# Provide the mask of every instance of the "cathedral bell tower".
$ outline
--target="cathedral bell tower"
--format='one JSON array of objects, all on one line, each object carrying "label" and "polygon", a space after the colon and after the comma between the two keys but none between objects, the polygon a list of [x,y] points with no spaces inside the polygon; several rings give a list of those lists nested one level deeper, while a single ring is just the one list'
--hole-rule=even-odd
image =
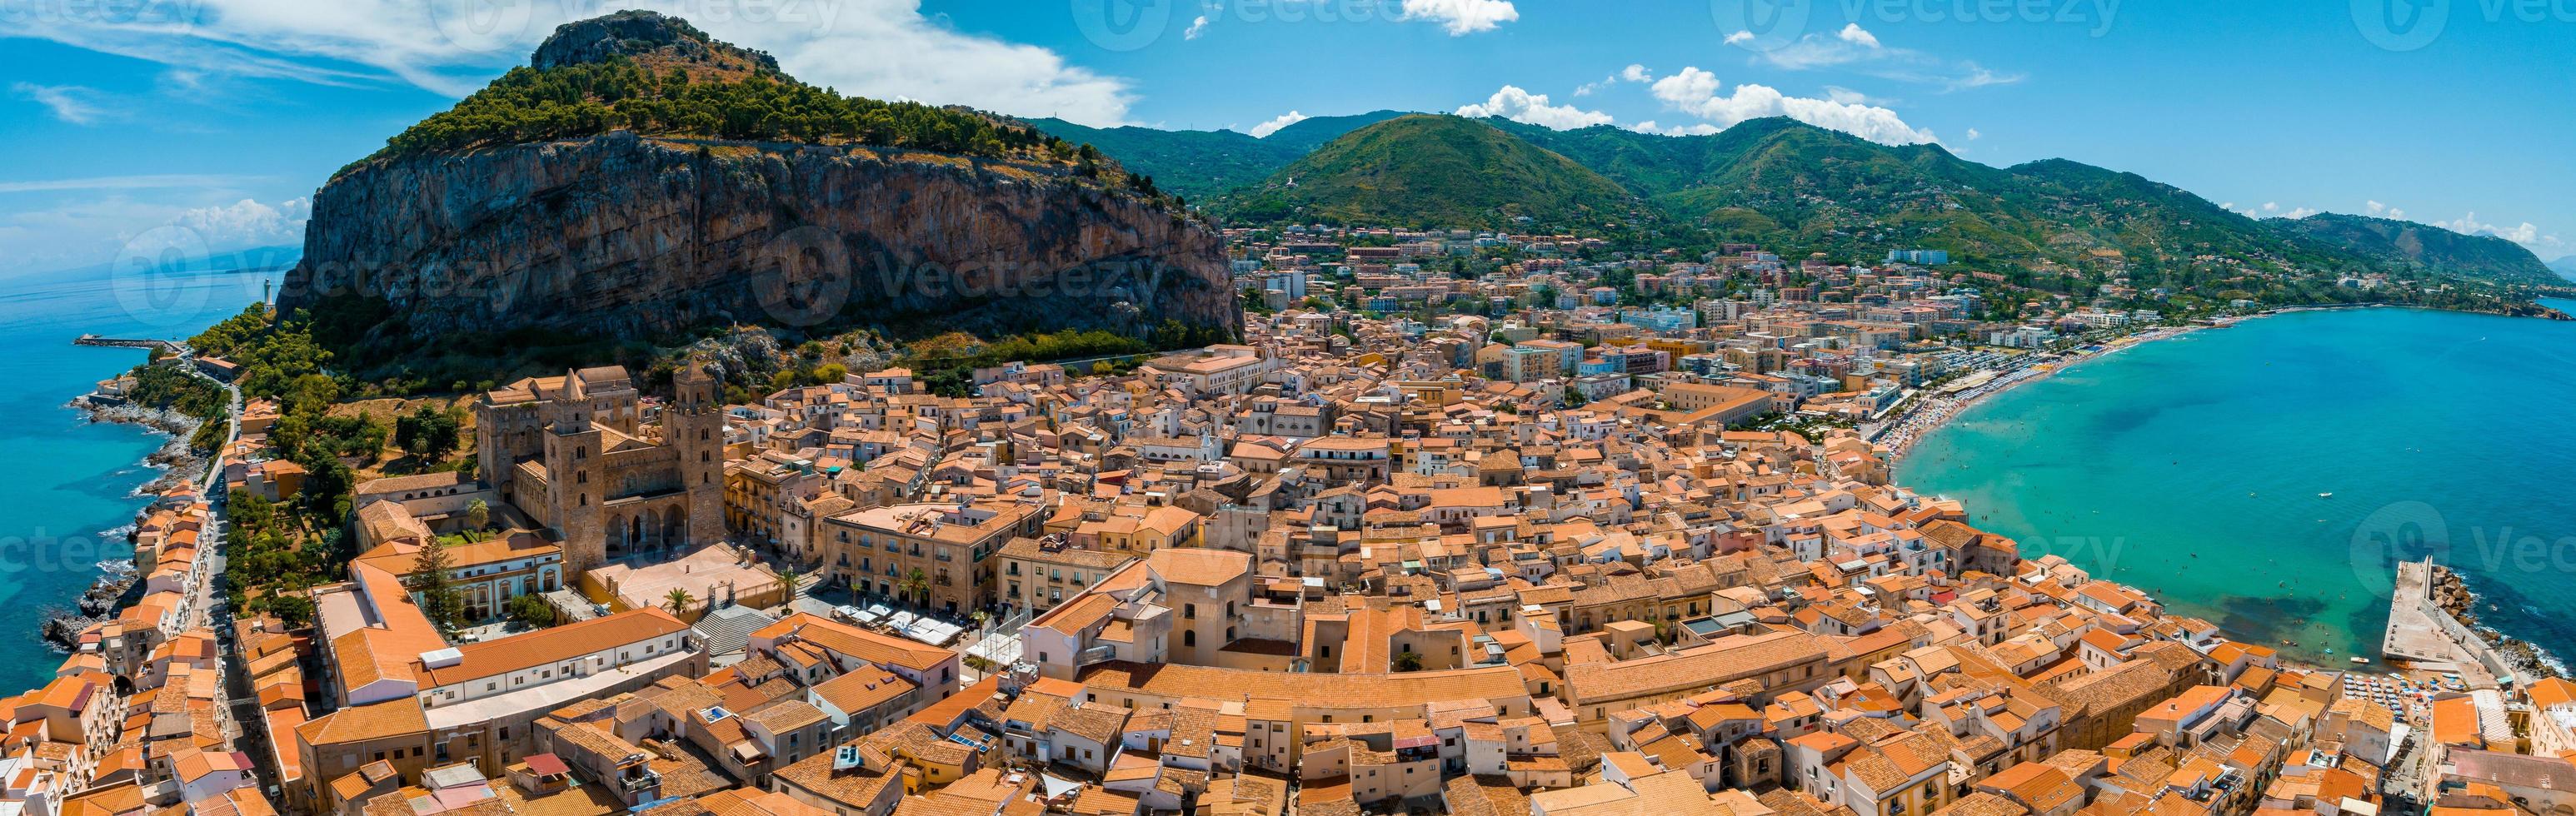
[{"label": "cathedral bell tower", "polygon": [[723,403],[716,378],[706,370],[706,360],[695,356],[674,376],[675,398],[662,414],[664,440],[677,449],[686,507],[688,546],[697,547],[720,543],[727,537],[723,511],[725,444]]},{"label": "cathedral bell tower", "polygon": [[567,374],[563,393],[548,403],[543,434],[545,471],[549,482],[548,506],[553,517],[548,520],[561,537],[568,580],[574,580],[604,560],[603,489],[599,466],[603,452],[603,437],[592,417],[590,401],[578,376]]}]

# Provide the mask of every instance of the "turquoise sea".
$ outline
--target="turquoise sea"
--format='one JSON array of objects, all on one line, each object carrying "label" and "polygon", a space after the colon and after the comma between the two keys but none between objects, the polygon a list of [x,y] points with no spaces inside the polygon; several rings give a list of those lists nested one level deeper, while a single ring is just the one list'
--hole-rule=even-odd
[{"label": "turquoise sea", "polygon": [[2095,574],[2152,592],[2174,611],[2211,619],[2239,639],[2275,645],[2291,656],[2335,662],[2356,654],[2376,659],[2396,559],[2432,553],[2467,576],[2485,602],[2480,622],[2564,657],[2576,647],[2576,437],[2560,417],[2576,400],[2576,323],[2405,309],[2375,308],[2276,315],[2122,350],[1988,399],[1921,441],[1897,469],[1900,485],[1962,500],[1978,526],[2017,539],[2027,557],[2058,553]]},{"label": "turquoise sea", "polygon": [[131,559],[123,529],[146,502],[132,493],[158,474],[140,461],[164,441],[131,425],[89,423],[65,402],[144,359],[141,350],[76,347],[70,341],[86,331],[108,336],[168,338],[188,336],[260,299],[262,281],[279,275],[262,269],[293,259],[274,250],[134,274],[115,274],[104,268],[0,277],[0,470],[13,476],[0,493],[0,694],[13,693],[49,680],[62,659],[39,639],[38,626],[48,609],[71,607],[100,573],[99,561]]}]

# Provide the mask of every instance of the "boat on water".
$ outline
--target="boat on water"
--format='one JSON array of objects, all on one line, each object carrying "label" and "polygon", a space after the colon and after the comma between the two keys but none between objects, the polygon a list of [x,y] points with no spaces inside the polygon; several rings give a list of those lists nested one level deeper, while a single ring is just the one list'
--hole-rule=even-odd
[{"label": "boat on water", "polygon": [[2349,658],[2350,662],[2357,665],[2367,665],[2372,661],[2368,658],[2359,656],[2354,656]]},{"label": "boat on water", "polygon": [[2332,498],[2334,494],[2330,492],[2321,492],[2316,495],[2321,499],[2328,499]]}]

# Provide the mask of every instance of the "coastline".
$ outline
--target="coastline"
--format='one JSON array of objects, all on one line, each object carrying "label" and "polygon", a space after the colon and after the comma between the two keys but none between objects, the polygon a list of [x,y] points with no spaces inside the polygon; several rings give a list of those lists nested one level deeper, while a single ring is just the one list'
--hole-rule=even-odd
[{"label": "coastline", "polygon": [[1954,397],[1919,397],[1868,437],[1870,442],[1887,444],[1890,449],[1887,464],[1891,472],[1915,444],[1979,402],[2025,384],[2047,379],[2081,364],[2150,342],[2175,338],[2206,329],[2221,329],[2263,318],[2296,313],[2390,308],[2421,309],[2507,317],[2557,318],[2492,311],[2461,310],[2403,304],[2357,303],[2341,304],[2284,306],[2249,314],[2210,319],[2212,323],[2154,327],[2108,341],[2100,351],[2057,354],[2031,350],[2044,358]]},{"label": "coastline", "polygon": [[2217,320],[2213,324],[2153,328],[2111,340],[2098,351],[2057,354],[2031,350],[2039,359],[1955,396],[1920,396],[1894,419],[1882,425],[1868,440],[1888,447],[1887,465],[1891,473],[1914,445],[1983,400],[2033,382],[2045,380],[2074,367],[2143,344],[2182,336],[2205,329],[2222,328],[2262,317],[2321,307],[2294,307]]},{"label": "coastline", "polygon": [[[2499,317],[2542,317],[2493,311],[2437,308],[2405,304],[2365,303],[2283,307],[2191,326],[2152,328],[2103,343],[2098,351],[2054,354],[2034,351],[2031,363],[1955,396],[1942,397],[1920,394],[1893,420],[1877,429],[1869,441],[1888,446],[1886,460],[1892,485],[1911,487],[1893,474],[1914,445],[1983,400],[2030,382],[2043,380],[2091,360],[2154,341],[2182,336],[2205,328],[2224,328],[2255,319],[2290,313],[2389,309],[2478,314]],[[2492,651],[2503,658],[2518,685],[2549,677],[2571,677],[2565,662],[2547,648],[2512,636],[2481,619],[2479,606],[2495,606],[2472,586],[2470,577],[2445,567],[2438,570],[2437,597],[2440,608]],[[2331,671],[2439,675],[2443,664],[2417,665],[2370,651],[2354,650],[2373,659],[2370,663],[2345,665],[2340,654],[2324,661],[2281,654],[2281,663]],[[2228,631],[2229,639],[2245,643],[2267,643],[2264,638]]]},{"label": "coastline", "polygon": [[[195,474],[204,470],[207,460],[190,449],[188,442],[202,421],[173,410],[146,407],[91,393],[74,397],[63,406],[80,412],[88,422],[131,425],[149,435],[162,437],[164,443],[138,462],[158,474],[135,489],[130,496],[148,500],[127,524],[96,532],[103,539],[114,535],[131,542],[136,529],[173,490],[193,488]],[[140,565],[111,559],[97,562],[101,574],[84,590],[74,608],[47,607],[39,626],[39,638],[56,651],[67,653],[76,645],[81,633],[97,624],[114,619],[132,600],[141,574]]]}]

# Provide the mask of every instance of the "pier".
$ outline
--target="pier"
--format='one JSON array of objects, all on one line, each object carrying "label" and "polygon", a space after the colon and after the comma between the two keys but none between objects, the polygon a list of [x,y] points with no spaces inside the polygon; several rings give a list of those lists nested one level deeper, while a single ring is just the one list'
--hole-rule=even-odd
[{"label": "pier", "polygon": [[2382,652],[2385,657],[2408,661],[2414,668],[2457,671],[2471,688],[2496,688],[2502,679],[2511,678],[2512,666],[2485,641],[2436,604],[2433,594],[2437,571],[2430,557],[2423,561],[2401,561],[2391,603],[2389,622],[2383,639]]},{"label": "pier", "polygon": [[181,351],[181,347],[177,342],[154,339],[132,339],[103,337],[93,333],[82,335],[74,340],[73,344],[79,346],[133,348],[161,351],[176,354]]}]

